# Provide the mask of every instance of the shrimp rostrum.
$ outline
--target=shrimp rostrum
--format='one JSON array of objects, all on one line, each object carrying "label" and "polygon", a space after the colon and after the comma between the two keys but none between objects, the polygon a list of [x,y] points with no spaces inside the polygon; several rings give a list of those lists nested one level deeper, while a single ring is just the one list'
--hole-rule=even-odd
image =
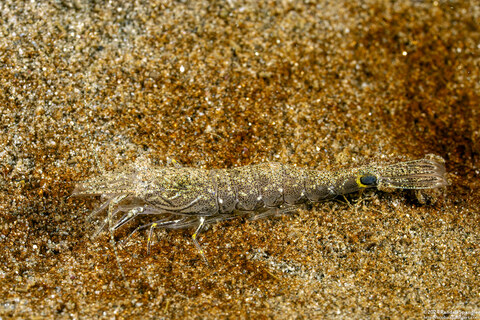
[{"label": "shrimp rostrum", "polygon": [[112,236],[115,230],[141,215],[151,215],[155,221],[140,228],[150,227],[150,237],[153,228],[178,228],[197,227],[192,239],[204,258],[196,237],[205,225],[237,216],[248,214],[254,218],[267,216],[288,211],[305,202],[315,202],[371,188],[387,191],[394,189],[432,189],[447,186],[446,172],[443,159],[439,156],[429,155],[423,159],[396,163],[387,165],[373,165],[335,171],[324,171],[297,167],[280,163],[272,162],[227,169],[203,169],[177,166],[165,167],[157,167],[147,164],[139,164],[92,178],[78,185],[73,192],[73,196],[102,196],[103,200],[102,204],[92,212],[91,217],[106,210],[108,214],[99,231],[107,225]]}]

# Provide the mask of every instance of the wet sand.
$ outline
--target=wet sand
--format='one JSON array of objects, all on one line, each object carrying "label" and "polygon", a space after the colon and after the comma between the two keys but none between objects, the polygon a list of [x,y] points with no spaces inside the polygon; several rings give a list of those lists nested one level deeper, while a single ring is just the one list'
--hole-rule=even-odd
[{"label": "wet sand", "polygon": [[[140,4],[68,0],[39,4],[9,0],[0,5],[0,318],[281,318],[473,318],[480,318],[480,245],[480,143],[480,5],[474,1],[417,1],[405,2],[367,1],[354,5],[350,1],[214,2],[162,1]],[[223,168],[273,161],[328,170],[366,164],[420,158],[431,152],[445,158],[451,184],[433,203],[419,204],[413,192],[367,192],[307,206],[293,214],[256,221],[236,219],[215,224],[199,236],[210,266],[204,264],[190,237],[194,230],[159,230],[147,255],[147,231],[135,234],[117,250],[126,278],[121,277],[107,232],[91,240],[98,222],[85,219],[100,202],[99,198],[68,198],[78,182],[145,157],[160,166],[173,159],[188,167]],[[133,229],[131,225],[117,232],[116,241],[122,241]]]}]

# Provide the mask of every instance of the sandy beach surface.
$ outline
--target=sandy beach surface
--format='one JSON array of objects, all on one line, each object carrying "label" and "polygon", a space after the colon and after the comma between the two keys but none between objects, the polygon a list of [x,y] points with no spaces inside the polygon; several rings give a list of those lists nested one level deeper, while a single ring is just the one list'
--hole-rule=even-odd
[{"label": "sandy beach surface", "polygon": [[[417,318],[440,319],[480,319],[480,4],[476,1],[95,1],[78,0],[18,1],[4,0],[0,4],[0,319],[225,319]],[[367,192],[299,208],[295,213],[261,220],[233,219],[212,225],[198,237],[210,266],[205,265],[191,238],[193,230],[157,230],[147,254],[148,229],[128,237],[135,227],[129,224],[115,233],[117,253],[126,277],[122,277],[107,231],[92,239],[100,220],[87,221],[88,214],[102,202],[99,197],[68,198],[77,183],[144,158],[161,167],[174,159],[184,166],[200,168],[226,168],[272,161],[325,170],[419,158],[431,153],[444,157],[451,185],[423,205],[412,191]]]}]

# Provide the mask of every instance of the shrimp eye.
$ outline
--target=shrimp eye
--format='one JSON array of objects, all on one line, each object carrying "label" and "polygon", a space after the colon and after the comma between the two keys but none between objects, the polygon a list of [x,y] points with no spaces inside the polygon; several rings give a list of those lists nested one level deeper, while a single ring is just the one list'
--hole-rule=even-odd
[{"label": "shrimp eye", "polygon": [[367,174],[361,177],[360,176],[360,181],[363,185],[368,186],[376,184],[377,180],[376,176],[375,176],[371,174]]}]

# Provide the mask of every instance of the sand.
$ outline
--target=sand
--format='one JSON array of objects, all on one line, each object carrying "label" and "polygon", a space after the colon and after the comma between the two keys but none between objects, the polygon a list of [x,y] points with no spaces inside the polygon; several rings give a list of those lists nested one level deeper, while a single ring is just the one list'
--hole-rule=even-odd
[{"label": "sand", "polygon": [[[387,318],[480,319],[480,213],[480,142],[480,5],[475,1],[280,1],[276,2],[236,1],[125,1],[111,2],[72,0],[42,2],[6,0],[0,4],[0,319],[169,318],[276,318],[280,319],[347,318]],[[122,278],[107,232],[91,239],[98,222],[85,219],[100,202],[99,198],[68,198],[77,183],[97,174],[133,163],[139,157],[149,158],[155,165],[166,165],[172,158],[187,167],[224,168],[274,161],[325,170],[419,158],[431,152],[445,158],[451,185],[430,203],[420,204],[412,191],[368,192],[300,208],[296,213],[262,220],[233,219],[212,226],[199,237],[210,265],[204,264],[190,237],[194,230],[157,230],[148,255],[146,230],[128,238],[132,225],[116,232],[118,255],[126,278]]]}]

